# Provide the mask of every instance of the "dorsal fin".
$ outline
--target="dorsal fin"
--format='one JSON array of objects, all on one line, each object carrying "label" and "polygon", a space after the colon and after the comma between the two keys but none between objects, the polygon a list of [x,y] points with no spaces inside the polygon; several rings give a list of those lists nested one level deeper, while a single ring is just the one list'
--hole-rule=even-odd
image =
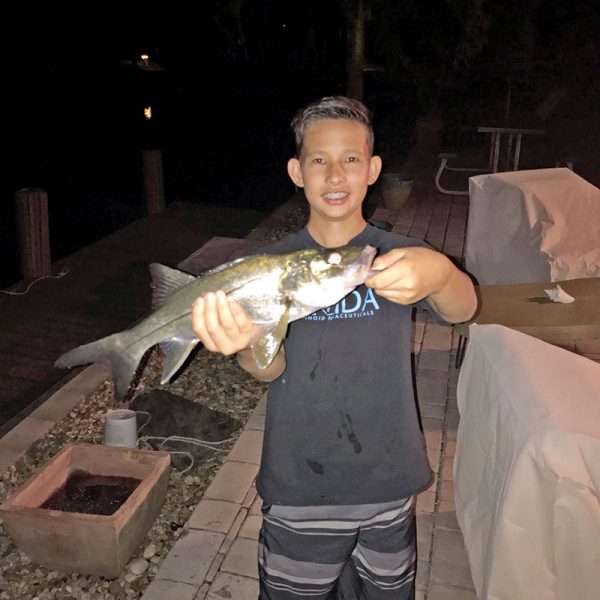
[{"label": "dorsal fin", "polygon": [[200,276],[201,277],[209,276],[220,272],[231,267],[256,258],[261,255],[253,255],[250,256],[238,258],[215,267],[203,272]]},{"label": "dorsal fin", "polygon": [[152,309],[156,309],[163,305],[173,293],[182,287],[190,283],[196,279],[193,275],[153,262],[150,266],[150,271],[152,279]]}]

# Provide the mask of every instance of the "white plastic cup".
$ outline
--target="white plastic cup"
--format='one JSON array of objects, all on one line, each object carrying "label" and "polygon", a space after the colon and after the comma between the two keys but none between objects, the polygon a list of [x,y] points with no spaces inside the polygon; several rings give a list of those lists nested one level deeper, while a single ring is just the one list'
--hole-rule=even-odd
[{"label": "white plastic cup", "polygon": [[135,411],[128,409],[116,409],[106,412],[104,435],[104,445],[135,448],[138,443],[138,438],[137,415]]}]

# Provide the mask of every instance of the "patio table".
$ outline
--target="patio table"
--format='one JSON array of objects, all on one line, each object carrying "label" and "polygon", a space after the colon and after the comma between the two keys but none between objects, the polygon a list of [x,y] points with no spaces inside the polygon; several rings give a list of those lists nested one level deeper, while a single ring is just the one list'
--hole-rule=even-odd
[{"label": "patio table", "polygon": [[[554,344],[567,344],[584,339],[600,339],[600,277],[594,277],[555,282],[537,282],[508,285],[491,285],[475,286],[480,302],[476,316],[462,326],[465,330],[470,323],[487,324],[500,324]],[[550,300],[543,290],[554,288],[557,284],[576,300],[571,303],[557,303]]]},{"label": "patio table", "polygon": [[490,133],[490,147],[488,163],[485,167],[448,166],[448,161],[458,158],[456,153],[439,153],[440,163],[435,178],[436,188],[442,193],[454,195],[469,195],[469,190],[450,190],[443,187],[440,181],[442,174],[446,171],[498,173],[501,148],[505,146],[507,169],[517,171],[519,166],[523,135],[542,135],[546,131],[541,129],[529,129],[508,127],[482,126],[478,128],[478,133]]},{"label": "patio table", "polygon": [[503,139],[505,139],[506,165],[514,171],[518,171],[523,136],[528,135],[542,135],[546,132],[541,129],[531,129],[507,127],[479,126],[478,133],[490,133],[490,145],[489,164],[492,173],[498,172],[498,166]]},{"label": "patio table", "polygon": [[[538,282],[507,285],[481,285],[475,286],[478,302],[477,314],[467,322],[454,326],[459,336],[456,358],[456,366],[460,367],[464,357],[471,324],[486,325],[492,324],[503,325],[554,345],[572,347],[579,341],[600,340],[600,276],[549,283]],[[574,298],[574,302],[563,304],[551,301],[544,291],[557,285]]]},{"label": "patio table", "polygon": [[481,325],[492,324],[502,325],[552,344],[569,347],[581,341],[600,340],[600,277],[569,280],[558,282],[562,289],[576,299],[568,304],[551,302],[543,290],[554,288],[558,283],[533,282],[509,285],[490,285],[476,286],[479,303],[477,314],[467,323],[454,326],[459,336],[456,365],[460,366],[463,358],[469,333],[469,326],[474,323]]}]

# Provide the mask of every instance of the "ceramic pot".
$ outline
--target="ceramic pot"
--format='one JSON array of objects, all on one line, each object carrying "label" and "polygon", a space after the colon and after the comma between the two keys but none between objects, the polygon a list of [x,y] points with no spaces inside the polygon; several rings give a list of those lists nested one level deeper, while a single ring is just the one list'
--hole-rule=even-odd
[{"label": "ceramic pot", "polygon": [[401,209],[408,200],[412,190],[413,180],[399,173],[386,173],[381,176],[380,190],[385,208],[396,210]]}]

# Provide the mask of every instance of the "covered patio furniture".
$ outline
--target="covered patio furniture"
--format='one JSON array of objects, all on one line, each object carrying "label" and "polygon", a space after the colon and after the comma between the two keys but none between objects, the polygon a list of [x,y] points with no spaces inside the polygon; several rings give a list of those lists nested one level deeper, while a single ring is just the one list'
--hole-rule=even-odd
[{"label": "covered patio furniture", "polygon": [[550,282],[600,276],[600,190],[566,167],[479,175],[469,178],[470,202],[465,245],[465,268],[482,285],[510,284],[540,281]]},{"label": "covered patio furniture", "polygon": [[600,593],[600,364],[501,325],[471,325],[469,345],[459,378],[457,394],[460,415],[454,471],[456,515],[463,534],[477,596],[482,600],[544,599],[553,600],[598,600]]}]

